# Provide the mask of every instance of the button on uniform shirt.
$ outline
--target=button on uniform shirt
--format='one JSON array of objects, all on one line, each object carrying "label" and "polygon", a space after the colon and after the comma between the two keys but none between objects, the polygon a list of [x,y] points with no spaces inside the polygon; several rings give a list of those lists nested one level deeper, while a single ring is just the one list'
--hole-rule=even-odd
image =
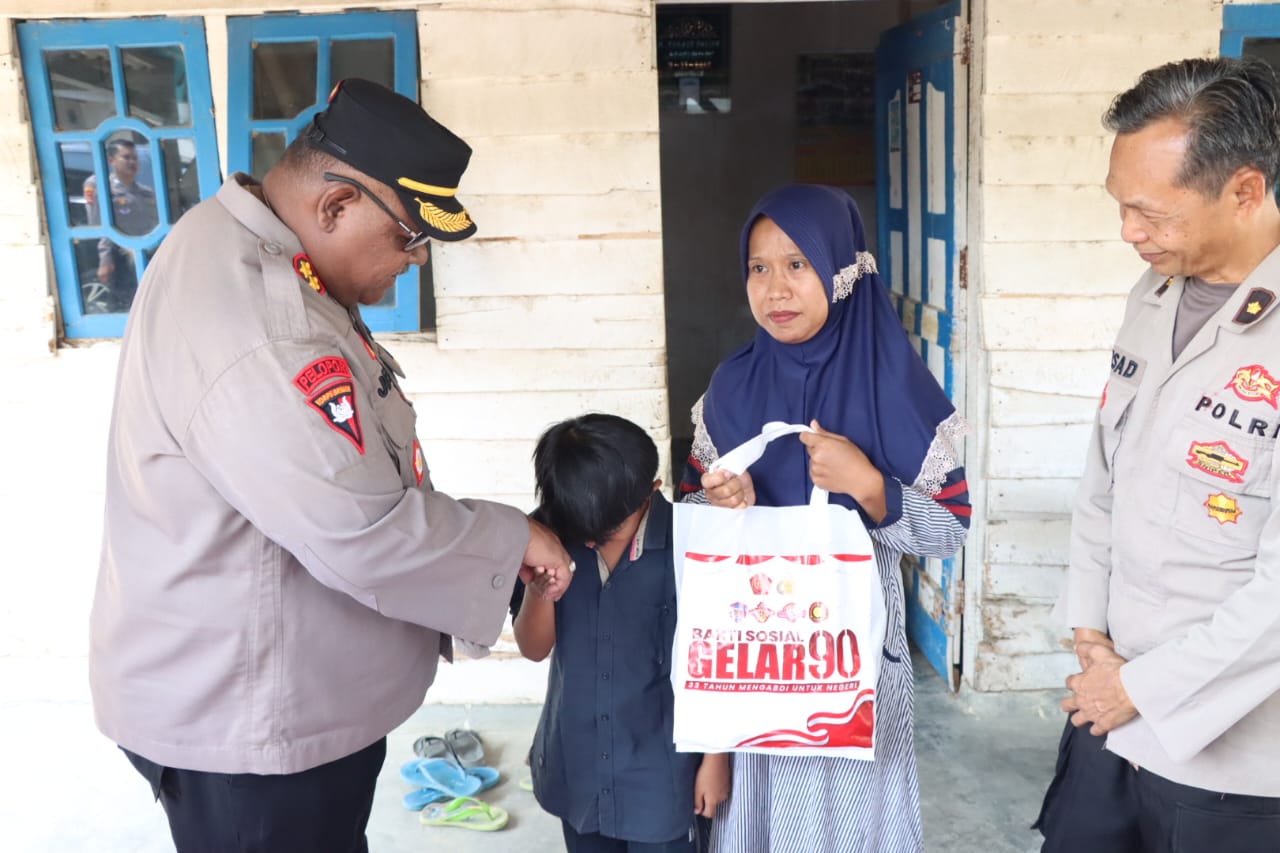
[{"label": "button on uniform shirt", "polygon": [[[675,578],[670,545],[671,505],[657,493],[633,544],[611,572],[579,571],[565,596],[555,604],[556,640],[549,673],[547,695],[530,757],[536,797],[545,810],[567,821],[578,833],[595,833],[629,841],[658,843],[684,837],[693,822],[693,785],[702,755],[675,752],[672,736],[673,695],[670,680],[670,659],[675,627]],[[590,549],[578,546],[568,548],[578,567],[591,566],[599,557]],[[517,613],[521,595],[512,604]]]}]

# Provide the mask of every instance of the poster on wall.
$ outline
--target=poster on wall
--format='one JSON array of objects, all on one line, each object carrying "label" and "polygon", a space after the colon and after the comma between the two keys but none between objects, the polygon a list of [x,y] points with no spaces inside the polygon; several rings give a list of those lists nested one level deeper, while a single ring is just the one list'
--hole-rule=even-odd
[{"label": "poster on wall", "polygon": [[830,184],[840,186],[870,186],[875,184],[875,56],[870,52],[830,54],[805,54],[798,57],[797,80],[797,132],[795,154],[795,178],[797,182]]},{"label": "poster on wall", "polygon": [[725,6],[700,7],[696,6],[659,6],[657,16],[657,59],[660,110],[696,114],[730,112],[729,36],[731,9]]}]

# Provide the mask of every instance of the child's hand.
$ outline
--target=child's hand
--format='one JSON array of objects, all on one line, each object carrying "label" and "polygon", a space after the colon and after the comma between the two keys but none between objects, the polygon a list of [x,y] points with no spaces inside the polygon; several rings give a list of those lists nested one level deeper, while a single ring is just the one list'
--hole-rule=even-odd
[{"label": "child's hand", "polygon": [[695,814],[708,818],[713,817],[719,805],[729,797],[731,781],[731,771],[727,752],[718,754],[705,754],[695,778],[694,800]]},{"label": "child's hand", "polygon": [[562,569],[550,569],[540,566],[535,567],[527,567],[531,577],[526,581],[527,586],[543,598],[553,602],[559,600],[567,590],[572,575],[571,571],[567,572]]}]

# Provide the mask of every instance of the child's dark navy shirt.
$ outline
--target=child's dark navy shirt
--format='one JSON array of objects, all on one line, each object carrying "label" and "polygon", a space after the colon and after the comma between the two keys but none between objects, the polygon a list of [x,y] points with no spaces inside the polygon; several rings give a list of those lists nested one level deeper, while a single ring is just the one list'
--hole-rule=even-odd
[{"label": "child's dark navy shirt", "polygon": [[[566,594],[555,606],[556,639],[550,667],[546,699],[532,749],[531,763],[536,797],[544,809],[568,822],[579,833],[598,833],[611,838],[656,844],[685,836],[693,822],[693,789],[701,754],[676,753],[673,744],[673,694],[670,682],[670,660],[676,620],[675,582],[670,538],[672,507],[660,493],[654,493],[637,555],[628,549],[603,584],[597,568],[597,552],[580,545],[567,547],[578,568]],[[521,602],[513,599],[513,613]]]}]

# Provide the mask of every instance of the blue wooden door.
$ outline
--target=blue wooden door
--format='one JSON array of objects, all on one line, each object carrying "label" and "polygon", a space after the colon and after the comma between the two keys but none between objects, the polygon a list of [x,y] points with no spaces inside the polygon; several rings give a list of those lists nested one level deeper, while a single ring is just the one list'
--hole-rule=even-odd
[{"label": "blue wooden door", "polygon": [[[363,77],[388,87],[417,102],[419,86],[416,16],[415,12],[350,12],[328,15],[267,15],[228,18],[228,169],[260,177],[275,163],[287,145],[327,103],[333,87],[345,77]],[[397,284],[377,306],[361,306],[362,317],[373,331],[418,331],[420,326],[420,272],[415,266],[397,279]]]},{"label": "blue wooden door", "polygon": [[[961,6],[956,1],[884,33],[878,46],[876,86],[878,183],[878,258],[881,275],[888,284],[905,327],[929,367],[958,409],[963,412],[963,301],[960,290],[961,262],[957,233],[963,222],[963,162],[964,140],[963,109],[966,81],[958,51]],[[946,560],[906,558],[903,565],[909,635],[952,689],[958,684],[963,559],[960,555]]]}]

